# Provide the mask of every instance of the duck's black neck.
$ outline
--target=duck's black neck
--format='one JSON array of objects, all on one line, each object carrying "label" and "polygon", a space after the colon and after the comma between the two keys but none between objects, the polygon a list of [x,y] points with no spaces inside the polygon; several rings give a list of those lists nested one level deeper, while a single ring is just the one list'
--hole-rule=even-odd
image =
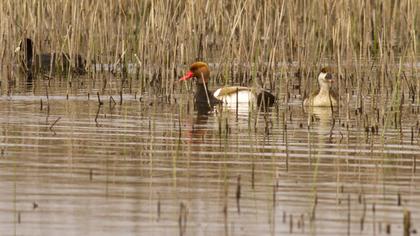
[{"label": "duck's black neck", "polygon": [[202,105],[213,106],[221,102],[221,101],[214,97],[213,93],[212,92],[208,90],[208,88],[207,84],[202,83],[198,83],[196,84],[197,88],[195,95],[195,103],[198,105]]}]

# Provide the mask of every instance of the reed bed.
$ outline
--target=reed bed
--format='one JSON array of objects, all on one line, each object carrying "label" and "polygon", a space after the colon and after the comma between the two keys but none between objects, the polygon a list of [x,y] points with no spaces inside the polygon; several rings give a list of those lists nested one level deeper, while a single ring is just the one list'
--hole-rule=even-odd
[{"label": "reed bed", "polygon": [[[391,1],[344,0],[336,1],[278,1],[270,0],[262,2],[254,0],[214,1],[172,1],[168,0],[120,1],[107,0],[103,1],[71,0],[48,1],[8,0],[0,2],[1,30],[1,65],[12,63],[13,51],[21,37],[30,37],[35,39],[37,51],[59,51],[82,54],[90,61],[113,64],[119,62],[139,64],[143,74],[158,73],[162,78],[161,83],[165,91],[171,89],[173,79],[178,65],[184,65],[198,59],[217,63],[221,65],[221,71],[250,73],[251,68],[265,76],[266,82],[274,82],[278,77],[278,64],[296,63],[303,74],[312,71],[315,66],[329,58],[338,66],[340,75],[345,73],[347,65],[353,65],[355,61],[378,59],[378,63],[383,75],[387,75],[386,66],[395,63],[395,56],[403,56],[409,62],[413,62],[417,53],[417,45],[419,41],[418,26],[420,25],[419,0]],[[230,76],[221,80],[240,82],[248,77]],[[360,77],[362,72],[356,70]]]},{"label": "reed bed", "polygon": [[[340,97],[343,101],[356,100],[357,111],[363,114],[365,110],[378,112],[382,118],[391,110],[396,113],[403,103],[420,104],[420,87],[417,46],[419,42],[420,10],[420,0],[388,1],[348,0],[330,1],[279,1],[269,0],[261,2],[256,0],[212,1],[129,0],[125,1],[107,0],[103,1],[71,0],[46,1],[6,0],[0,2],[0,63],[2,67],[3,78],[14,78],[17,62],[14,50],[20,40],[25,37],[33,38],[37,52],[65,52],[71,55],[80,54],[86,58],[89,70],[93,77],[104,67],[108,68],[120,82],[109,89],[119,92],[122,101],[122,94],[128,92],[140,95],[147,92],[164,96],[170,100],[174,93],[185,92],[175,81],[190,63],[196,60],[203,60],[211,63],[213,83],[250,85],[269,89],[278,95],[287,94],[279,98],[280,103],[289,102],[290,90],[297,89],[301,96],[309,94],[316,83],[315,77],[321,65],[331,65],[335,67]],[[131,90],[132,79],[139,80],[140,87],[138,91]],[[365,118],[368,127],[375,126],[382,121]],[[366,96],[372,99],[371,107],[365,107]],[[342,107],[347,113],[350,107]],[[280,90],[285,87],[289,92]]]}]

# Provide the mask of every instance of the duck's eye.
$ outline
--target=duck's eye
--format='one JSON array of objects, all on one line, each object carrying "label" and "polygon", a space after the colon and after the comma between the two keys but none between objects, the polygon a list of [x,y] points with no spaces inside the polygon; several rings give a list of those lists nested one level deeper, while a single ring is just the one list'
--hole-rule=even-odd
[{"label": "duck's eye", "polygon": [[324,77],[328,80],[331,80],[332,79],[332,75],[330,73],[326,73],[328,74]]}]

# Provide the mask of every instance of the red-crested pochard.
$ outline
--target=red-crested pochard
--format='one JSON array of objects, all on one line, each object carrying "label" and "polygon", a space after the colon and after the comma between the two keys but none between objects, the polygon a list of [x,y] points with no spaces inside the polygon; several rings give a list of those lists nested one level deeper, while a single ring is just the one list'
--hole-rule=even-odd
[{"label": "red-crested pochard", "polygon": [[208,65],[203,62],[194,62],[186,73],[179,81],[185,81],[196,77],[196,84],[197,88],[195,96],[195,103],[201,105],[202,103],[211,107],[217,104],[222,104],[231,107],[239,106],[240,107],[247,107],[253,102],[256,106],[254,107],[261,107],[266,108],[272,106],[276,100],[274,95],[266,90],[239,86],[230,86],[219,88],[213,93],[208,90],[207,84],[210,78],[210,71]]}]

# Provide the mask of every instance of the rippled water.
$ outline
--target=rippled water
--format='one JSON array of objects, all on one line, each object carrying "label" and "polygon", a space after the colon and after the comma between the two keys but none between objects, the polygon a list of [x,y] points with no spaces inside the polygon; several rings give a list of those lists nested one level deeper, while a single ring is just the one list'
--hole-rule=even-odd
[{"label": "rippled water", "polygon": [[[207,116],[195,113],[185,93],[178,95],[178,101],[170,103],[152,93],[137,94],[124,89],[122,106],[119,104],[118,81],[108,82],[106,92],[101,91],[103,83],[86,77],[73,80],[71,88],[65,80],[51,81],[47,90],[48,81],[37,80],[31,87],[20,82],[9,87],[8,92],[3,88],[0,100],[0,235],[283,235],[291,232],[297,235],[388,235],[402,235],[404,210],[411,212],[412,232],[416,232],[420,218],[419,138],[419,107],[406,103],[403,110],[400,123],[390,111],[387,130],[375,128],[376,111],[358,114],[353,106],[333,114],[327,109],[303,110],[299,95],[287,104],[279,104],[267,113],[216,111]],[[101,94],[102,106],[98,106],[97,91]],[[116,103],[110,100],[111,94]]]}]

